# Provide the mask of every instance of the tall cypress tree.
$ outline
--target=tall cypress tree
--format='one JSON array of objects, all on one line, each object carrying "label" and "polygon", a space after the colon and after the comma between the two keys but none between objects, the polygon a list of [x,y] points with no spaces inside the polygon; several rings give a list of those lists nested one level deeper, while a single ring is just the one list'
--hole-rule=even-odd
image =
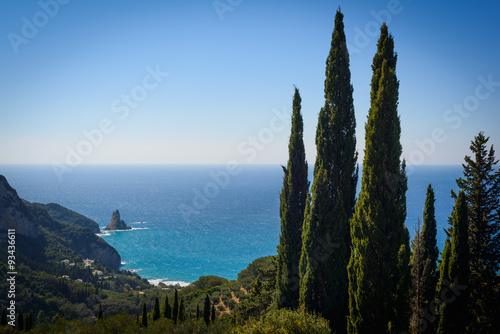
[{"label": "tall cypress tree", "polygon": [[185,319],[185,312],[184,297],[182,297],[180,298],[179,311],[178,318],[180,322],[183,322]]},{"label": "tall cypress tree", "polygon": [[394,52],[394,39],[388,32],[387,26],[383,23],[372,67],[373,73],[371,85],[371,105],[365,131],[365,154],[364,158],[361,190],[351,222],[352,250],[348,268],[349,282],[349,306],[348,333],[382,333],[406,330],[408,326],[409,310],[409,293],[411,281],[409,263],[410,255],[408,231],[404,224],[406,216],[406,200],[407,180],[405,172],[405,163],[400,161],[402,149],[399,139],[401,130],[397,109],[399,82],[396,75],[397,56]]},{"label": "tall cypress tree", "polygon": [[423,305],[428,304],[434,300],[435,292],[438,279],[437,274],[437,263],[439,252],[437,245],[437,225],[435,217],[435,198],[434,191],[430,183],[428,184],[423,215],[423,226],[421,235],[423,250],[422,249],[423,265],[427,266],[427,277],[423,286]]},{"label": "tall cypress tree", "polygon": [[418,222],[414,240],[412,240],[412,249],[413,251],[411,260],[412,272],[412,282],[413,292],[411,300],[412,315],[410,321],[410,333],[413,334],[423,332],[427,327],[427,321],[424,317],[423,307],[424,303],[423,302],[424,286],[428,276],[428,265],[424,259],[423,253],[423,243],[421,230],[420,219],[418,219]]},{"label": "tall cypress tree", "polygon": [[172,311],[169,303],[168,296],[167,294],[165,297],[163,312],[163,316],[168,319],[171,319],[172,317]]},{"label": "tall cypress tree", "polygon": [[24,318],[22,310],[20,310],[18,314],[17,325],[18,332],[19,331],[24,331]]},{"label": "tall cypress tree", "polygon": [[148,326],[147,315],[147,310],[145,302],[143,303],[142,312],[142,327],[146,327],[145,328]]},{"label": "tall cypress tree", "polygon": [[500,327],[500,316],[497,301],[498,295],[495,288],[499,286],[499,278],[497,274],[500,269],[500,170],[495,170],[495,166],[498,162],[495,158],[495,152],[492,145],[488,151],[487,144],[489,137],[485,137],[484,133],[480,132],[471,143],[470,148],[474,157],[465,156],[464,177],[457,179],[457,184],[465,193],[470,214],[469,225],[471,302],[470,307],[472,315],[472,322],[469,329],[471,332],[484,333],[495,333]]},{"label": "tall cypress tree", "polygon": [[28,315],[26,317],[26,329],[24,330],[29,331],[33,328],[33,325],[32,312],[30,311]]},{"label": "tall cypress tree", "polygon": [[160,309],[158,296],[156,296],[154,301],[153,316],[153,321],[155,321],[159,319],[160,317]]},{"label": "tall cypress tree", "polygon": [[216,318],[216,313],[214,304],[212,304],[211,311],[211,322],[214,323]]},{"label": "tall cypress tree", "polygon": [[179,300],[178,291],[176,288],[174,291],[174,300],[172,314],[172,318],[174,321],[174,323],[177,323],[179,311]]},{"label": "tall cypress tree", "polygon": [[289,144],[289,158],[287,168],[283,167],[284,172],[283,187],[280,196],[280,209],[281,227],[280,242],[278,246],[277,267],[276,292],[275,296],[278,307],[283,307],[288,308],[297,306],[299,297],[298,276],[298,272],[302,240],[301,236],[304,217],[304,213],[308,190],[307,172],[308,166],[305,157],[305,150],[303,140],[303,121],[301,113],[301,98],[298,90],[296,87],[293,100],[292,126]]},{"label": "tall cypress tree", "polygon": [[2,310],[0,321],[0,326],[6,326],[7,324],[7,311],[6,307],[3,307]]},{"label": "tall cypress tree", "polygon": [[199,304],[197,304],[196,313],[196,320],[199,320],[200,318],[200,313]]},{"label": "tall cypress tree", "polygon": [[448,230],[448,234],[440,268],[440,277],[438,285],[439,291],[439,296],[442,302],[441,314],[437,328],[437,333],[441,334],[452,333],[465,333],[467,324],[469,319],[468,305],[469,299],[469,252],[468,229],[468,209],[464,192],[460,191],[455,204],[450,221],[452,227]]},{"label": "tall cypress tree", "polygon": [[203,316],[205,322],[208,326],[210,323],[210,299],[208,295],[209,294],[207,294],[204,301]]},{"label": "tall cypress tree", "polygon": [[302,251],[300,265],[300,303],[309,311],[319,311],[325,317],[331,320],[332,331],[345,332],[348,309],[347,295],[348,281],[346,268],[349,260],[350,248],[349,220],[353,214],[357,181],[355,128],[356,124],[353,103],[353,91],[349,66],[349,57],[344,30],[343,15],[339,9],[336,13],[330,51],[326,61],[325,95],[325,106],[320,110],[316,135],[317,155],[314,170],[312,193],[304,220]]},{"label": "tall cypress tree", "polygon": [[432,319],[424,319],[424,310],[433,305],[431,302],[434,301],[438,279],[437,274],[437,260],[439,255],[439,251],[437,247],[437,234],[435,214],[435,197],[431,184],[428,184],[423,215],[424,219],[424,223],[422,229],[419,228],[412,243],[413,251],[411,265],[412,265],[413,287],[412,307],[413,311],[412,318],[410,326],[414,332],[418,331],[422,333],[433,333],[435,325]]}]

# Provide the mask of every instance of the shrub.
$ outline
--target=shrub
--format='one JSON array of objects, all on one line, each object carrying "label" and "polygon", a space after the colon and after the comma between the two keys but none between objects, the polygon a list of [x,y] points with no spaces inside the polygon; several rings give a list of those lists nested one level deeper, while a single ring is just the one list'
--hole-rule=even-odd
[{"label": "shrub", "polygon": [[318,334],[326,334],[330,333],[329,322],[325,319],[313,314],[308,313],[303,310],[295,310],[279,309],[265,316],[259,321],[255,322],[243,327],[238,328],[235,332],[240,334],[247,333],[255,334],[274,333],[279,334],[277,333]]}]

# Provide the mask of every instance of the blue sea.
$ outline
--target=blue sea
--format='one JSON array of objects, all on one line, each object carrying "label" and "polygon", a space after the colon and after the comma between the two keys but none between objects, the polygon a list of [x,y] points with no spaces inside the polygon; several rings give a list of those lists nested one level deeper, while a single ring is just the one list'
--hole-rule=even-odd
[{"label": "blue sea", "polygon": [[[235,280],[238,273],[256,258],[276,254],[280,230],[279,207],[279,195],[282,185],[283,170],[280,165],[244,165],[237,168],[220,165],[80,165],[59,180],[51,165],[0,165],[0,172],[17,191],[20,197],[31,202],[48,203],[58,203],[96,221],[102,228],[109,224],[113,211],[119,209],[122,219],[134,229],[127,231],[115,231],[102,234],[103,238],[121,254],[123,269],[136,271],[139,275],[153,282],[178,282],[182,285],[192,282],[205,275],[215,275]],[[408,176],[407,209],[407,225],[413,238],[418,218],[422,218],[427,185],[432,182],[436,197],[436,217],[438,225],[438,247],[443,250],[445,235],[444,230],[454,202],[450,196],[450,189],[458,190],[454,180],[462,175],[462,166],[452,166],[416,166]],[[311,166],[309,179],[313,180]]]}]

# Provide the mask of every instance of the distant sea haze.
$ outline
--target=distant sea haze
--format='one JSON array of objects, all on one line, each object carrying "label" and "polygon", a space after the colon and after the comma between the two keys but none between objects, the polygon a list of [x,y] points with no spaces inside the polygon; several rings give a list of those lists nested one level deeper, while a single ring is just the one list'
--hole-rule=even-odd
[{"label": "distant sea haze", "polygon": [[[31,202],[48,203],[57,203],[95,220],[102,228],[109,224],[113,210],[119,209],[123,220],[134,229],[127,231],[106,232],[101,236],[121,254],[124,269],[136,271],[140,276],[154,282],[190,283],[205,275],[215,275],[232,279],[251,262],[259,257],[276,254],[280,230],[279,205],[279,194],[282,186],[283,172],[280,165],[243,165],[238,173],[226,174],[226,165],[82,165],[75,169],[60,182],[50,165],[0,165],[0,172],[17,191],[20,197]],[[447,220],[453,207],[450,190],[457,190],[455,179],[462,176],[462,166],[458,165],[436,166],[416,166],[408,177],[407,208],[406,224],[413,239],[418,218],[422,219],[427,185],[431,182],[435,192],[438,246],[442,250],[445,238],[444,228],[448,226]],[[312,184],[312,165],[309,180]]]}]

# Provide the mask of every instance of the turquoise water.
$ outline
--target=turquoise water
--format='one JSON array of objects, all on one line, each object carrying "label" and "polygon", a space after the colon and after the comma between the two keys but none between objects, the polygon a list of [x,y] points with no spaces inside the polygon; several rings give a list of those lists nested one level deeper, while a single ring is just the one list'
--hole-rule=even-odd
[{"label": "turquoise water", "polygon": [[[192,282],[204,275],[216,275],[235,280],[238,273],[257,257],[276,254],[280,228],[279,211],[279,193],[282,186],[282,168],[278,165],[257,166],[248,164],[233,170],[221,165],[113,166],[107,165],[79,166],[59,180],[50,166],[40,165],[20,166],[2,165],[0,171],[22,198],[32,202],[48,203],[55,202],[87,216],[103,227],[110,223],[112,212],[119,208],[122,218],[133,230],[106,233],[103,238],[118,250],[122,258],[124,269],[137,271],[141,276],[154,281]],[[442,228],[446,226],[453,204],[450,194],[451,189],[457,189],[455,179],[462,175],[462,166],[417,166],[408,178],[407,207],[408,214],[406,223],[413,237],[418,217],[422,217],[427,185],[431,182],[436,194],[436,217],[438,224],[438,247],[443,248],[445,235]]]}]

